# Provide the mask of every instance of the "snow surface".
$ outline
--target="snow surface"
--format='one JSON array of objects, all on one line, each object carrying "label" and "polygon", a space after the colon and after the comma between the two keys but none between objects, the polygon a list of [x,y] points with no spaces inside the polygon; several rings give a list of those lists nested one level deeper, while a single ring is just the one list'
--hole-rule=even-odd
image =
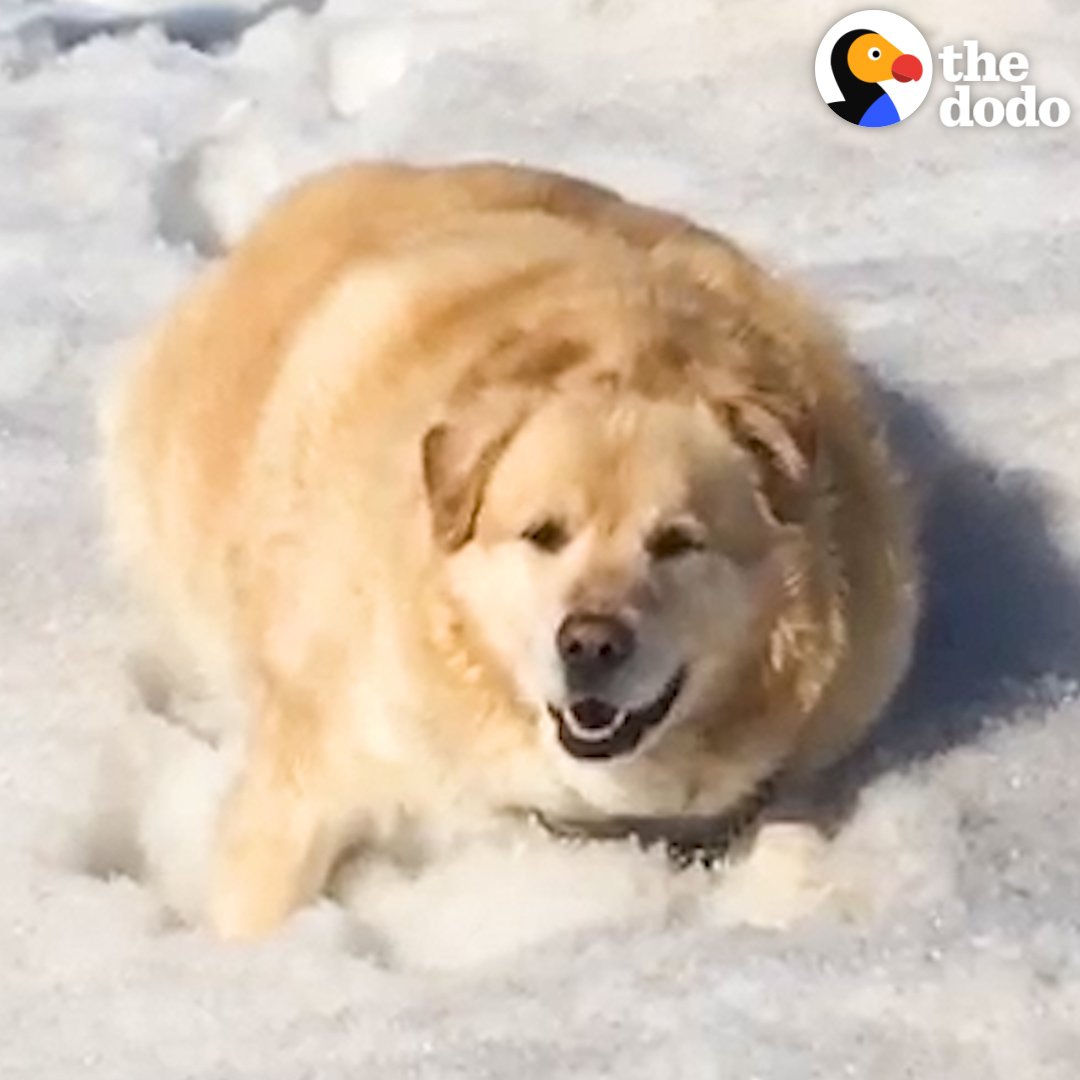
[{"label": "snow surface", "polygon": [[[934,118],[941,79],[921,112],[898,129],[865,133],[839,122],[816,96],[811,74],[817,41],[850,0],[546,0],[357,0],[326,3],[0,0],[0,881],[0,1078],[8,1079],[340,1076],[800,1080],[814,1077],[1074,1079],[1080,1072],[1080,564],[1080,118],[1061,130],[945,131]],[[338,903],[323,900],[262,945],[227,947],[178,919],[199,879],[200,843],[227,765],[201,742],[134,707],[122,664],[123,616],[101,560],[94,471],[93,401],[123,341],[141,326],[290,179],[318,165],[353,156],[508,157],[569,169],[701,217],[803,280],[841,319],[881,386],[925,501],[930,605],[915,677],[872,746],[822,788],[837,824],[829,843],[775,836],[793,902],[754,863],[728,873],[674,872],[661,859],[620,844],[572,845],[527,833],[480,838],[430,865],[354,866]],[[937,45],[976,36],[984,47],[1028,52],[1036,86],[1080,105],[1080,10],[1074,0],[906,0],[904,10]]]}]

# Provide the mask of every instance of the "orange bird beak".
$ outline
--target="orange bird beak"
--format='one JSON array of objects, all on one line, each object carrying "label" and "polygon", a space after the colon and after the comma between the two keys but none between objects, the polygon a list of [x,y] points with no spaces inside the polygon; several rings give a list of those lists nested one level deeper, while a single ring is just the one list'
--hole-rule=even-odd
[{"label": "orange bird beak", "polygon": [[905,54],[898,57],[893,63],[891,71],[893,77],[900,82],[918,81],[922,77],[923,67],[921,61],[913,55]]}]

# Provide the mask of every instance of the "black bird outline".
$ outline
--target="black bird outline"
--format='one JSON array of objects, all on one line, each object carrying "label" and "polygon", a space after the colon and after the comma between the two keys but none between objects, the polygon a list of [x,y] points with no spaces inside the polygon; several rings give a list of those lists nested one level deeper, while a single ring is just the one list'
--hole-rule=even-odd
[{"label": "black bird outline", "polygon": [[840,37],[833,47],[830,62],[832,71],[842,95],[842,100],[829,103],[832,110],[850,123],[858,125],[869,109],[885,92],[880,84],[863,82],[854,75],[848,66],[848,55],[851,47],[858,38],[873,32],[864,28],[849,31]]}]

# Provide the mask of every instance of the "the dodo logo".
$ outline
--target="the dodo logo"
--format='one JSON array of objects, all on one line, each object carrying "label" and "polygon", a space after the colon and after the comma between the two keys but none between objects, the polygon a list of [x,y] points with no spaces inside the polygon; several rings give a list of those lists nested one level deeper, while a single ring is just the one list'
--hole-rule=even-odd
[{"label": "the dodo logo", "polygon": [[925,38],[913,24],[897,14],[882,10],[863,10],[847,16],[832,26],[823,39],[817,53],[815,65],[816,82],[823,98],[838,115],[853,124],[864,127],[886,127],[906,119],[923,103],[929,91],[932,75],[933,55]]}]

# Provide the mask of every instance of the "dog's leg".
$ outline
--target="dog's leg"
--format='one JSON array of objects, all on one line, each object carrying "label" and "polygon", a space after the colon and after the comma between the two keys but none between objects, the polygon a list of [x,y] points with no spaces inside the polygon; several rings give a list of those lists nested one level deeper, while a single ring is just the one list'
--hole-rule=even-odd
[{"label": "dog's leg", "polygon": [[253,938],[272,931],[298,907],[318,894],[325,884],[334,863],[347,842],[348,807],[344,806],[334,764],[323,749],[320,729],[312,716],[263,715],[261,728],[255,733],[245,766],[223,806],[219,822],[208,915],[213,928],[224,938]]},{"label": "dog's leg", "polygon": [[322,886],[334,856],[317,801],[294,786],[254,768],[242,777],[228,799],[220,821],[208,914],[212,925],[222,938],[255,938],[273,930],[296,908],[314,896]]}]

